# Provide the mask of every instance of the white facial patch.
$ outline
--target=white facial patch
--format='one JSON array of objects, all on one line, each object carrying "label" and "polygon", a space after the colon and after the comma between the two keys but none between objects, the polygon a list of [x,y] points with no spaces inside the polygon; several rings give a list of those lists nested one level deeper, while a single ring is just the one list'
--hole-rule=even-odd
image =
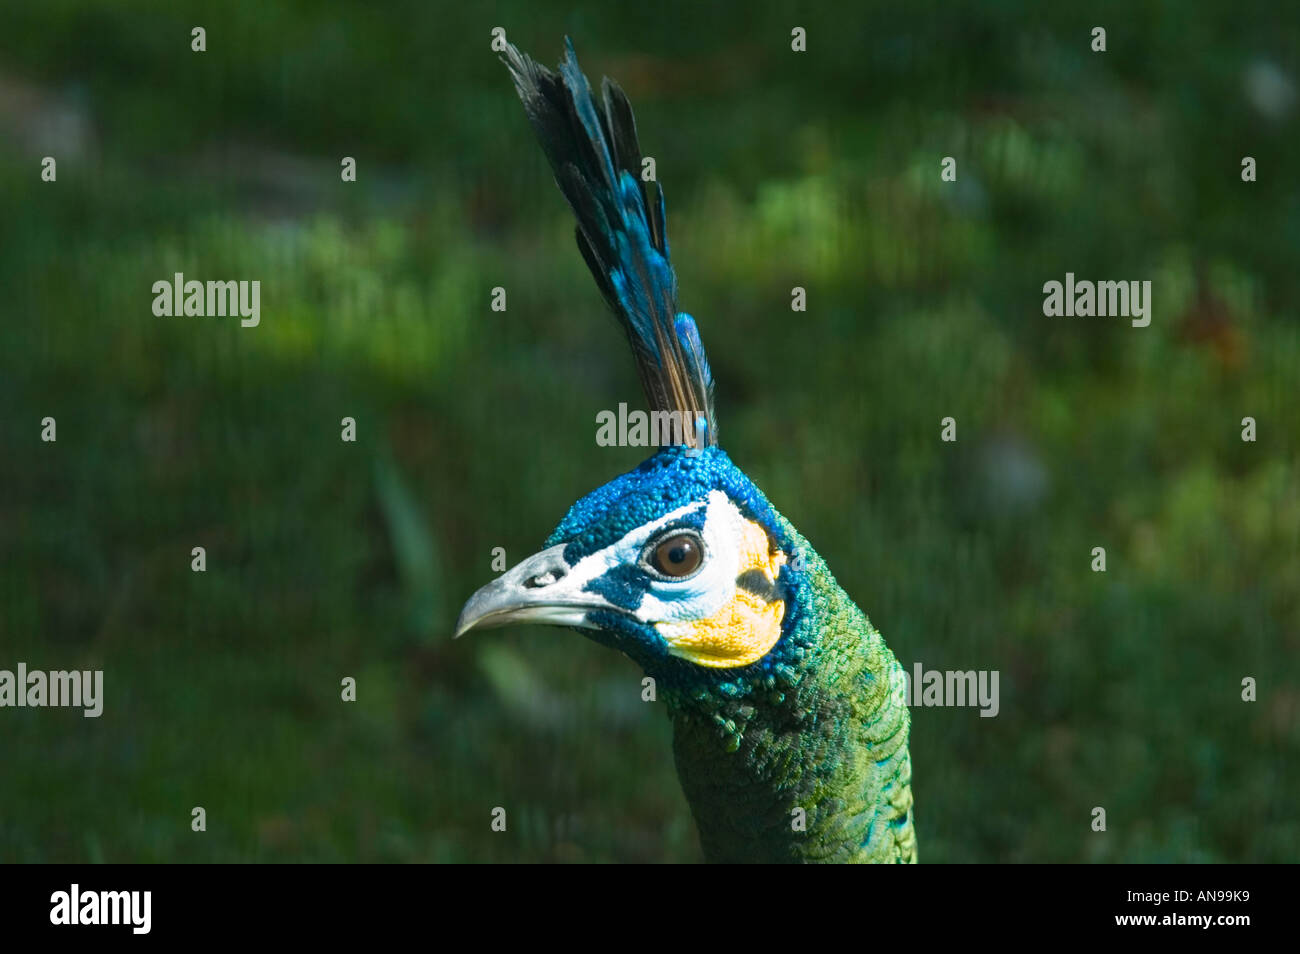
[{"label": "white facial patch", "polygon": [[724,492],[713,490],[704,502],[692,502],[630,532],[618,541],[581,559],[571,568],[565,586],[578,591],[616,566],[638,564],[647,544],[664,526],[705,508],[705,521],[701,533],[704,543],[704,559],[702,567],[695,575],[683,580],[653,580],[635,615],[645,623],[654,623],[703,618],[715,613],[734,596],[740,560],[738,545],[745,518]]},{"label": "white facial patch", "polygon": [[645,622],[652,623],[699,619],[712,616],[734,598],[740,566],[739,542],[742,538],[745,519],[736,506],[723,492],[714,490],[707,497],[705,524],[701,532],[705,547],[705,559],[699,572],[687,579],[679,581],[653,580],[636,614]]}]

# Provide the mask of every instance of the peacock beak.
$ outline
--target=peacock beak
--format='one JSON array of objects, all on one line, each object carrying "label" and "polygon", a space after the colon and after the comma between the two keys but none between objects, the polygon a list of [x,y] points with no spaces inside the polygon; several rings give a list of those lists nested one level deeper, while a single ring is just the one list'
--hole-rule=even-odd
[{"label": "peacock beak", "polygon": [[475,628],[481,629],[518,623],[530,623],[595,628],[587,619],[587,614],[595,609],[623,613],[627,611],[597,594],[583,589],[587,581],[574,576],[563,555],[565,545],[560,544],[530,556],[496,579],[482,587],[467,602],[458,617],[454,639]]}]

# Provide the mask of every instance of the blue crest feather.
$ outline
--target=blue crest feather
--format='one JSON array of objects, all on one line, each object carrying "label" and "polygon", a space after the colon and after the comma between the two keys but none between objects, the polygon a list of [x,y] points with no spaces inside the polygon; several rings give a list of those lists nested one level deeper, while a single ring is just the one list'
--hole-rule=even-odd
[{"label": "blue crest feather", "polygon": [[510,44],[503,54],[526,112],[553,169],[556,181],[577,218],[578,246],[604,298],[625,329],[651,409],[682,413],[686,443],[695,446],[694,422],[699,415],[705,418],[704,445],[718,444],[712,378],[697,327],[691,316],[676,311],[676,279],[670,262],[663,193],[657,182],[641,180],[641,154],[632,111],[624,92],[607,77],[602,84],[602,103],[598,105],[569,40],[558,74],[542,66]]}]

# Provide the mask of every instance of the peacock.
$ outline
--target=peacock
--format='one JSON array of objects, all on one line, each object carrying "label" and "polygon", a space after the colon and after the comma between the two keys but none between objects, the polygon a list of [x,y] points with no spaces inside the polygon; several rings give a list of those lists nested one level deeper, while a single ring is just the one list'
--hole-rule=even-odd
[{"label": "peacock", "polygon": [[843,591],[820,556],[719,446],[712,374],[694,317],[677,309],[662,189],[645,177],[632,109],[622,89],[606,77],[598,104],[569,40],[557,74],[508,44],[502,56],[563,194],[577,217],[577,244],[605,300],[626,332],[652,416],[687,423],[648,460],[576,502],[540,550],[477,591],[462,608],[455,634],[516,622],[570,626],[631,658],[651,677],[672,721],[674,762],[707,860],[714,862],[916,862],[906,685],[902,668],[868,618]]}]

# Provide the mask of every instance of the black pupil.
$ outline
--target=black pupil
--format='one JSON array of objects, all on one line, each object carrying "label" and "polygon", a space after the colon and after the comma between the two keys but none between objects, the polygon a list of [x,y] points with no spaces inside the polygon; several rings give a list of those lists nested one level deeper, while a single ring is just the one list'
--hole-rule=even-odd
[{"label": "black pupil", "polygon": [[656,566],[662,572],[671,576],[683,576],[692,572],[700,564],[700,552],[696,541],[688,536],[678,536],[665,541],[656,548]]}]

